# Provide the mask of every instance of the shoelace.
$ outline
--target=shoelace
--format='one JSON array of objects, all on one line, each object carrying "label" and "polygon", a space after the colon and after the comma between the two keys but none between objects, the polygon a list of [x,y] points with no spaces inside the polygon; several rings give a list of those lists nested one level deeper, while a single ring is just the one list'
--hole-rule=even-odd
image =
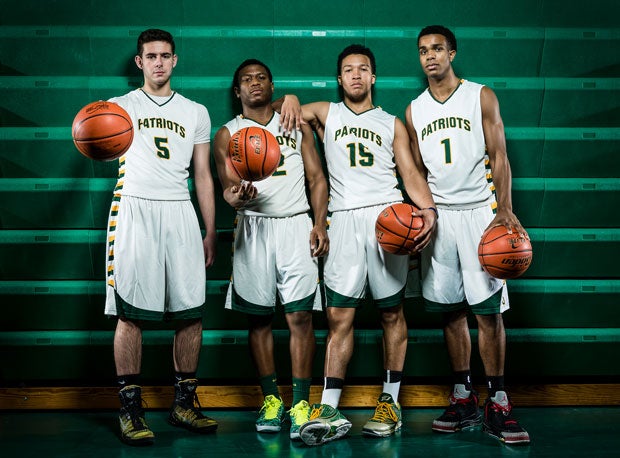
[{"label": "shoelace", "polygon": [[278,413],[279,407],[279,401],[274,397],[270,397],[272,398],[265,399],[265,402],[261,410],[265,410],[265,419],[271,419],[276,418]]},{"label": "shoelace", "polygon": [[322,412],[322,406],[318,407],[313,408],[310,416],[310,420],[313,420],[319,417],[321,417],[320,416]]},{"label": "shoelace", "polygon": [[388,418],[396,422],[398,421],[398,417],[394,411],[389,403],[385,402],[379,402],[376,409],[372,420],[381,422],[385,422]]},{"label": "shoelace", "polygon": [[450,395],[448,399],[450,404],[452,405],[461,404],[467,404],[471,403],[470,398],[471,397],[465,398],[455,398],[454,395]]},{"label": "shoelace", "polygon": [[306,405],[302,404],[297,406],[297,405],[290,409],[290,413],[296,423],[300,423],[300,420],[305,420],[308,408]]},{"label": "shoelace", "polygon": [[505,406],[492,401],[488,405],[489,408],[495,412],[503,415],[505,424],[517,424],[517,421],[510,418],[512,407],[512,403],[510,402]]}]

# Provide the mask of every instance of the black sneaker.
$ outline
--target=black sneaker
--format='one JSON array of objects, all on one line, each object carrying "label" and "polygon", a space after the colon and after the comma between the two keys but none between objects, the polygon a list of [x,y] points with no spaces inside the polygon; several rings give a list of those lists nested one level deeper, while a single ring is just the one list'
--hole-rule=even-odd
[{"label": "black sneaker", "polygon": [[154,442],[154,434],[149,428],[145,422],[141,396],[141,387],[136,385],[129,385],[119,391],[119,396],[121,404],[119,419],[121,439],[124,443],[137,446],[150,445]]},{"label": "black sneaker", "polygon": [[530,439],[529,435],[512,416],[512,404],[506,396],[506,402],[499,403],[494,401],[490,398],[485,401],[484,410],[484,414],[483,431],[492,436],[507,444],[521,444],[525,445],[530,443]]},{"label": "black sneaker", "polygon": [[215,431],[219,425],[214,419],[204,416],[200,411],[201,408],[196,391],[198,384],[196,379],[188,379],[175,383],[175,398],[167,421],[174,426],[178,426],[197,433],[209,433]]},{"label": "black sneaker", "polygon": [[441,416],[434,420],[432,426],[433,431],[444,433],[454,433],[461,430],[475,427],[480,424],[482,420],[478,405],[479,399],[478,394],[475,390],[471,390],[469,397],[464,399],[455,398],[453,392],[448,399],[450,403],[450,405]]}]

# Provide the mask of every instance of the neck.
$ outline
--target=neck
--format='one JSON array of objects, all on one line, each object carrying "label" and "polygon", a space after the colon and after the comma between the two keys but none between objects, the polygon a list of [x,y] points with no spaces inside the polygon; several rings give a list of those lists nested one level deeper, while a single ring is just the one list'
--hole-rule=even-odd
[{"label": "neck", "polygon": [[142,88],[143,91],[150,95],[166,97],[172,95],[172,91],[170,85],[166,84],[162,86],[155,86],[144,84]]},{"label": "neck", "polygon": [[371,97],[368,97],[360,101],[356,101],[349,98],[345,96],[344,102],[348,108],[352,111],[357,114],[373,109],[374,107]]},{"label": "neck", "polygon": [[274,111],[271,105],[271,101],[270,103],[262,106],[255,107],[243,106],[243,116],[247,118],[251,119],[263,125],[265,125],[270,121],[273,116]]},{"label": "neck", "polygon": [[429,89],[435,98],[439,100],[444,100],[448,98],[454,91],[460,83],[460,79],[452,72],[449,76],[439,79],[432,78],[428,78]]}]

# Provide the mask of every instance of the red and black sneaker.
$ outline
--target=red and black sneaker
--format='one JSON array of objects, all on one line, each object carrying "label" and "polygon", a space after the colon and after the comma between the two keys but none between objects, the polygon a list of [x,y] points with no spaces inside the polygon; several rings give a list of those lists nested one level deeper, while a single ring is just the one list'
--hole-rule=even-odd
[{"label": "red and black sneaker", "polygon": [[512,416],[512,404],[505,393],[499,391],[494,398],[489,398],[485,401],[484,412],[483,431],[492,436],[507,444],[520,444],[525,445],[530,443],[530,439],[529,435]]},{"label": "red and black sneaker", "polygon": [[475,427],[481,424],[481,415],[478,405],[479,399],[477,391],[471,390],[470,394],[468,398],[460,399],[455,397],[453,392],[448,399],[450,403],[450,405],[441,416],[434,420],[432,426],[432,430],[436,432],[447,433],[454,433],[461,430]]}]

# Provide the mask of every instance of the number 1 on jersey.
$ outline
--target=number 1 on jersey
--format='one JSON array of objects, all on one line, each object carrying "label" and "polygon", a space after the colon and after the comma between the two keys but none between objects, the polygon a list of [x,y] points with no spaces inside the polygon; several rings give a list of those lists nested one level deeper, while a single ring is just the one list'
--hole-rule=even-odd
[{"label": "number 1 on jersey", "polygon": [[350,143],[346,145],[349,150],[350,164],[351,167],[355,167],[358,164],[357,157],[359,154],[359,165],[367,167],[374,165],[374,157],[372,153],[366,149],[364,145],[360,143]]},{"label": "number 1 on jersey", "polygon": [[445,139],[440,142],[444,145],[445,161],[446,164],[450,164],[452,163],[451,156],[451,152],[450,139],[448,138],[446,139]]}]

